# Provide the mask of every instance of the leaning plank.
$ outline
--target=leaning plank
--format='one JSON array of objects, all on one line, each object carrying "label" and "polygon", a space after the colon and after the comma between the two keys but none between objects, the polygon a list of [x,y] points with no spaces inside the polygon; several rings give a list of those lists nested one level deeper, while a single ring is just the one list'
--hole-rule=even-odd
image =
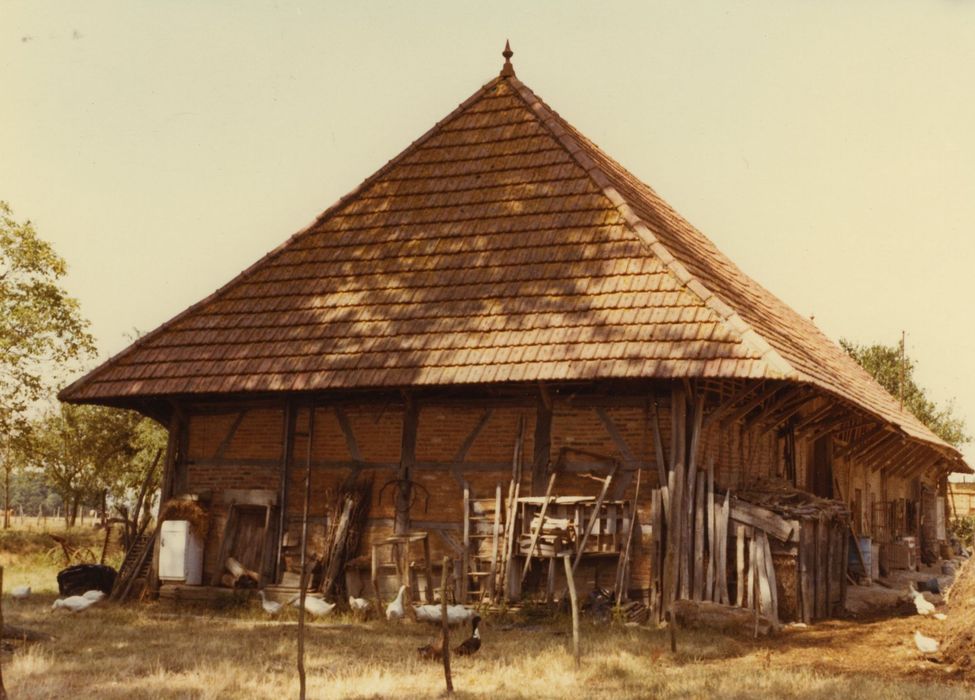
[{"label": "leaning plank", "polygon": [[501,522],[502,492],[501,485],[499,482],[496,486],[495,508],[493,528],[491,563],[488,581],[489,594],[492,601],[494,600],[495,586],[495,579],[497,571],[499,538],[501,530]]},{"label": "leaning plank", "polygon": [[770,546],[767,535],[763,533],[761,539],[761,544],[764,550],[763,556],[766,572],[766,580],[768,584],[770,592],[770,606],[768,616],[772,621],[774,625],[778,626],[778,597],[777,584],[773,560]]},{"label": "leaning plank", "polygon": [[704,577],[705,569],[703,565],[704,551],[705,527],[705,495],[706,477],[704,471],[698,470],[696,476],[694,536],[694,566],[692,596],[693,600],[702,600],[704,591]]},{"label": "leaning plank", "polygon": [[758,602],[760,612],[770,618],[773,618],[772,599],[770,584],[768,577],[768,569],[766,565],[766,550],[767,544],[765,540],[767,536],[763,531],[759,530],[755,533],[754,541],[756,554],[755,565],[758,582],[759,601]]},{"label": "leaning plank", "polygon": [[755,600],[755,594],[756,582],[755,577],[756,569],[755,565],[757,553],[757,549],[753,530],[750,528],[745,532],[749,542],[748,557],[747,588],[746,589],[746,607],[750,608],[754,607],[758,607],[758,601]]},{"label": "leaning plank", "polygon": [[558,472],[552,472],[547,486],[539,516],[538,524],[532,533],[528,551],[519,581],[523,583],[529,569],[539,537],[543,529],[548,508],[551,498],[552,491]]},{"label": "leaning plank", "polygon": [[716,518],[716,541],[718,553],[714,601],[723,604],[730,604],[730,598],[728,590],[727,571],[728,527],[730,493],[726,492],[725,497]]},{"label": "leaning plank", "polygon": [[664,558],[662,584],[662,617],[671,609],[671,604],[677,599],[682,527],[682,510],[679,506],[683,501],[683,455],[679,448],[679,436],[683,431],[682,427],[685,408],[684,396],[681,389],[675,387],[672,392],[671,400],[672,440],[670,478],[674,480],[670,493],[670,506],[667,523],[667,537]]},{"label": "leaning plank", "polygon": [[[681,627],[698,627],[722,632],[742,634],[752,634],[755,627],[755,614],[751,611],[731,606],[727,606],[708,601],[700,601],[678,600],[672,605],[676,618]],[[760,614],[758,618],[759,634],[767,634],[773,625],[768,618]]]},{"label": "leaning plank", "polygon": [[618,468],[618,463],[614,463],[609,475],[605,479],[600,493],[595,503],[593,511],[579,544],[575,559],[572,566],[573,573],[574,573],[583,555],[586,543],[599,517],[600,510],[609,488],[616,473]]},{"label": "leaning plank", "polygon": [[772,511],[736,498],[731,503],[730,517],[734,520],[760,529],[784,542],[789,541],[793,533],[793,529],[789,522]]},{"label": "leaning plank", "polygon": [[745,526],[741,524],[736,524],[736,606],[743,607],[745,603],[745,552],[744,548],[745,544]]},{"label": "leaning plank", "polygon": [[665,518],[669,517],[669,510],[670,506],[669,497],[669,487],[670,479],[662,441],[657,405],[655,401],[653,407],[652,418],[653,436],[657,466],[658,476],[660,486]]},{"label": "leaning plank", "polygon": [[718,552],[718,547],[716,543],[716,519],[714,489],[714,458],[709,458],[707,464],[707,483],[706,492],[707,496],[705,510],[707,518],[707,534],[708,558],[705,582],[704,599],[714,601],[715,597],[715,589],[716,559]]}]

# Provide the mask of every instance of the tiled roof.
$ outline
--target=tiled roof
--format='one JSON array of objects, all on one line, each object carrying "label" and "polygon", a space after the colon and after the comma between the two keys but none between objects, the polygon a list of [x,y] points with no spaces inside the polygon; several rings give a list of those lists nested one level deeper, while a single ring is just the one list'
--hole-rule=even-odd
[{"label": "tiled roof", "polygon": [[565,122],[507,70],[306,228],[214,293],[62,391],[61,399],[72,401],[121,401],[149,396],[585,379],[705,377],[790,379],[809,383],[856,403],[925,442],[944,445],[816,328],[747,276],[652,191]]}]

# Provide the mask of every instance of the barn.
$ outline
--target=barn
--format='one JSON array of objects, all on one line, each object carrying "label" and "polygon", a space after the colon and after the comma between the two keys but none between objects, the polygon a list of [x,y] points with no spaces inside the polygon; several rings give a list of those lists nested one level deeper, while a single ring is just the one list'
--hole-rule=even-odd
[{"label": "barn", "polygon": [[[169,426],[163,498],[195,502],[210,521],[203,547],[203,591],[228,586],[226,559],[234,557],[269,590],[295,590],[304,560],[316,568],[307,585],[329,597],[350,594],[387,600],[403,581],[414,599],[431,598],[448,556],[451,595],[466,602],[541,601],[563,596],[570,571],[580,592],[603,589],[634,615],[660,620],[680,602],[759,612],[767,622],[828,618],[842,606],[848,582],[939,557],[948,473],[970,470],[956,450],[929,431],[815,326],[746,275],[655,193],[589,140],[517,78],[507,46],[501,72],[316,220],[219,289],[61,391],[62,401],[132,408]],[[188,595],[189,586],[155,580],[161,595]]]}]

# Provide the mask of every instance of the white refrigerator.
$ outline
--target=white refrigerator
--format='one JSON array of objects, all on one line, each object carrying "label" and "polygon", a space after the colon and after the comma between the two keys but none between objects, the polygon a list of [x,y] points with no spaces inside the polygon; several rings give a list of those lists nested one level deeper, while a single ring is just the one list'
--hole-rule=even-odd
[{"label": "white refrigerator", "polygon": [[162,523],[160,531],[160,544],[159,577],[161,581],[191,585],[198,585],[202,584],[203,562],[203,543],[191,530],[189,521],[181,520],[167,520]]}]

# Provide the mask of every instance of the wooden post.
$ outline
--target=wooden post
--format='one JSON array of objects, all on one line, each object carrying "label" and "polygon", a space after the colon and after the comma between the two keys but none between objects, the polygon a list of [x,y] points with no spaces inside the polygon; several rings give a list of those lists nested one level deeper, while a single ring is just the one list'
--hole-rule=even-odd
[{"label": "wooden post", "polygon": [[658,477],[665,517],[669,516],[670,505],[668,484],[670,479],[669,472],[663,447],[656,400],[654,401],[652,417],[653,437],[655,449],[655,459],[657,463],[657,467]]},{"label": "wooden post", "polygon": [[[673,487],[670,491],[670,505],[667,522],[667,535],[664,558],[662,581],[662,613],[671,610],[672,602],[677,599],[683,513],[682,509],[684,484],[683,454],[680,435],[683,431],[683,421],[685,410],[685,400],[681,388],[674,388],[671,399],[672,445],[670,456],[671,467],[669,477],[673,479]],[[670,616],[671,624],[674,616]]]},{"label": "wooden post", "polygon": [[492,548],[490,571],[490,575],[488,579],[489,597],[491,601],[495,600],[495,590],[498,559],[498,551],[501,523],[500,524],[502,501],[501,485],[499,482],[496,486],[495,511],[493,527]]},{"label": "wooden post", "polygon": [[447,610],[447,597],[446,592],[448,573],[450,566],[450,558],[445,556],[442,562],[441,585],[441,600],[442,654],[446,687],[446,696],[452,697],[454,691],[452,681],[450,665],[450,653],[449,630]]},{"label": "wooden post", "polygon": [[277,545],[275,549],[274,577],[276,582],[282,578],[282,555],[284,538],[286,533],[289,486],[289,467],[294,438],[294,430],[295,412],[293,406],[293,402],[290,398],[285,400],[283,411],[283,420],[282,431],[283,435],[281,459],[281,471],[279,487],[279,506],[277,536]]},{"label": "wooden post", "polygon": [[634,496],[631,509],[630,522],[621,559],[617,569],[616,599],[618,607],[627,591],[627,587],[626,583],[628,576],[628,572],[631,544],[636,526],[638,522],[638,516],[637,512],[642,472],[642,468],[638,468]]},{"label": "wooden post", "polygon": [[707,462],[707,502],[706,506],[708,560],[706,574],[704,600],[715,601],[715,586],[720,546],[717,542],[717,535],[714,488],[714,458],[709,458]]},{"label": "wooden post", "polygon": [[693,600],[702,600],[704,592],[704,579],[705,569],[703,565],[705,530],[705,498],[706,476],[704,470],[697,470],[696,475],[694,517],[694,536],[692,594]]},{"label": "wooden post", "polygon": [[571,606],[573,630],[573,652],[576,668],[580,667],[579,632],[579,613],[576,588],[574,580],[573,567],[570,563],[568,552],[563,558],[564,565],[567,584],[569,591]]},{"label": "wooden post", "polygon": [[468,600],[470,565],[470,518],[471,514],[470,491],[470,486],[465,480],[463,490],[463,507],[464,511],[463,526],[463,547],[461,563],[461,603],[466,604]]},{"label": "wooden post", "polygon": [[312,403],[309,407],[309,413],[307,433],[306,471],[305,480],[305,494],[302,519],[302,529],[300,559],[301,572],[300,577],[298,631],[298,651],[297,666],[300,684],[300,700],[305,700],[306,694],[306,680],[304,664],[305,620],[305,609],[307,582],[307,573],[306,556],[308,521],[311,490],[311,475],[312,445],[314,434],[315,407]]},{"label": "wooden post", "polygon": [[375,544],[372,545],[370,578],[373,588],[377,609],[381,614],[383,609],[378,580],[378,568],[379,570],[378,556],[379,546]]},{"label": "wooden post", "polygon": [[[0,631],[2,631],[4,626],[3,624],[2,603],[3,581],[3,566],[0,566]],[[0,700],[7,700],[8,697],[3,683],[2,670],[2,662],[0,662]]]},{"label": "wooden post", "polygon": [[412,478],[416,460],[416,442],[419,414],[419,409],[412,395],[406,392],[403,420],[400,465],[397,477],[398,481],[395,500],[394,535],[407,535],[410,528],[410,507],[412,496],[412,490],[410,484]]},{"label": "wooden post", "polygon": [[546,387],[542,384],[536,410],[535,431],[532,470],[532,495],[537,494],[541,489],[550,458],[551,446],[551,433],[553,413],[551,398]]}]

